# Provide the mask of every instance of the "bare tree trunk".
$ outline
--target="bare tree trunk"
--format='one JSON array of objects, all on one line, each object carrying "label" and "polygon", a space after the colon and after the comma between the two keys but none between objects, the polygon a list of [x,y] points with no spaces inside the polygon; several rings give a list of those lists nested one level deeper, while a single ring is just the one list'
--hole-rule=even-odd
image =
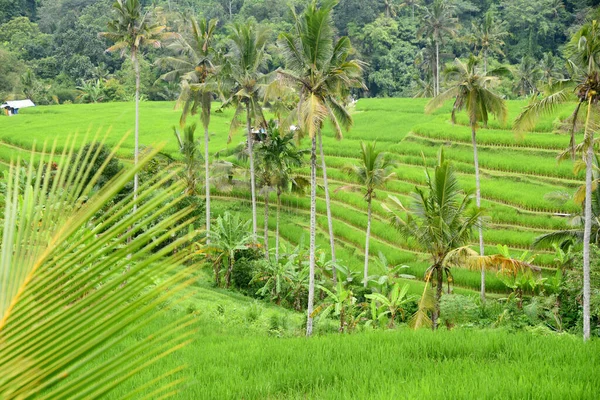
[{"label": "bare tree trunk", "polygon": [[488,74],[487,73],[488,57],[487,51],[487,47],[484,51],[484,75]]},{"label": "bare tree trunk", "polygon": [[265,257],[268,261],[269,259],[268,236],[268,230],[269,208],[269,197],[268,188],[265,188],[264,201],[264,243]]},{"label": "bare tree trunk", "polygon": [[368,200],[368,218],[366,234],[365,252],[364,273],[364,280],[363,280],[365,289],[367,286],[368,271],[369,257],[369,244],[371,224],[372,210],[372,200],[369,196]]},{"label": "bare tree trunk", "polygon": [[586,163],[585,190],[586,190],[584,216],[585,220],[584,222],[583,277],[583,337],[585,342],[590,339],[590,299],[591,295],[590,282],[590,247],[592,216],[592,195],[593,163],[594,152],[593,145],[593,132],[588,129],[591,110],[591,96],[590,98],[587,111],[585,131],[585,141],[589,133],[588,146],[585,159]]},{"label": "bare tree trunk", "polygon": [[[335,241],[333,229],[333,224],[331,214],[331,207],[329,190],[328,186],[327,169],[324,154],[322,140],[322,135],[319,129],[318,138],[319,142],[320,154],[322,165],[326,205],[328,224],[329,237],[331,253],[331,260],[334,265],[336,262],[335,245]],[[335,267],[333,264],[332,268],[332,274],[334,286],[337,282],[337,272]]]},{"label": "bare tree trunk", "polygon": [[436,277],[437,282],[436,283],[436,293],[434,310],[432,314],[432,330],[436,330],[438,325],[438,321],[440,314],[440,303],[442,294],[443,284],[443,270],[441,266],[442,265],[438,265],[436,269],[437,274]]},{"label": "bare tree trunk", "polygon": [[[135,94],[135,129],[134,136],[135,140],[134,151],[134,164],[137,168],[138,163],[139,153],[139,103],[140,81],[140,76],[139,61],[137,57],[137,51],[133,49],[132,54],[132,60],[134,68],[135,76],[136,87]],[[134,199],[133,212],[135,213],[137,210],[137,195],[139,183],[138,173],[134,174]]]},{"label": "bare tree trunk", "polygon": [[253,236],[256,238],[257,232],[257,222],[256,199],[255,170],[254,165],[253,142],[253,136],[251,122],[250,105],[248,102],[246,106],[247,115],[248,145],[249,160],[250,166],[251,188],[252,215]]},{"label": "bare tree trunk", "polygon": [[314,305],[315,277],[315,250],[316,222],[316,167],[316,135],[312,137],[311,158],[311,192],[310,215],[310,236],[309,259],[309,283],[308,294],[307,317],[306,336],[311,336],[313,329],[313,320],[312,316]]},{"label": "bare tree trunk", "polygon": [[275,248],[276,246],[275,253],[275,257],[277,263],[279,260],[279,222],[280,218],[281,196],[281,191],[278,187],[277,192],[277,201],[276,222],[276,227]]},{"label": "bare tree trunk", "polygon": [[439,44],[437,40],[436,41],[436,71],[435,75],[436,82],[435,86],[434,91],[435,96],[439,95],[440,91],[439,74]]},{"label": "bare tree trunk", "polygon": [[[207,244],[210,244],[210,238],[208,234],[210,231],[211,215],[210,192],[210,180],[209,147],[209,124],[208,119],[205,124],[204,135],[204,141],[205,175],[205,198],[206,220]],[[210,115],[210,111],[209,109],[208,115]]]},{"label": "bare tree trunk", "polygon": [[[480,177],[479,170],[478,153],[477,148],[476,135],[476,131],[474,126],[471,127],[472,133],[472,142],[474,158],[475,175],[476,183],[476,204],[478,208],[481,206]],[[484,247],[483,230],[481,224],[481,217],[479,220],[479,225],[478,229],[480,254],[482,257],[484,254]],[[485,303],[485,270],[483,267],[481,270],[481,289],[480,294],[482,303]]]}]

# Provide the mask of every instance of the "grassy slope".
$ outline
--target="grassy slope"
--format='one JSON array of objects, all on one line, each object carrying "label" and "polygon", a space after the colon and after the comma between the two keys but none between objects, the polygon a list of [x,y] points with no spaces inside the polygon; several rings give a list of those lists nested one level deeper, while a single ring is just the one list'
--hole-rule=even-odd
[{"label": "grassy slope", "polygon": [[538,336],[526,333],[510,333],[500,330],[413,331],[402,328],[391,331],[366,331],[360,334],[344,335],[333,333],[335,325],[317,324],[317,336],[309,340],[294,335],[300,334],[304,316],[245,298],[225,291],[212,289],[203,284],[190,288],[193,295],[188,302],[168,312],[165,318],[121,344],[124,349],[183,312],[193,312],[197,317],[195,341],[184,349],[137,375],[108,398],[119,399],[131,389],[183,364],[187,364],[187,369],[175,377],[185,377],[186,383],[177,395],[178,399],[339,399],[439,398],[450,399],[480,398],[485,399],[595,399],[600,385],[600,374],[596,367],[600,361],[600,341],[585,344],[573,336]]},{"label": "grassy slope", "polygon": [[[414,274],[421,276],[427,265],[427,258],[415,252],[415,245],[403,239],[386,224],[386,215],[379,202],[389,195],[396,195],[404,202],[410,201],[409,194],[415,186],[424,183],[422,153],[429,165],[433,165],[439,147],[443,144],[459,172],[461,182],[466,189],[474,190],[470,131],[463,116],[459,116],[458,125],[452,126],[448,120],[449,105],[430,116],[423,115],[424,99],[361,99],[354,110],[355,126],[341,142],[334,140],[329,129],[325,131],[324,143],[332,190],[353,182],[342,169],[358,161],[360,140],[378,140],[380,146],[391,152],[398,163],[396,180],[378,192],[378,200],[374,205],[373,241],[371,255],[381,251],[393,262],[409,264]],[[571,202],[561,206],[545,198],[546,194],[557,191],[572,193],[580,181],[573,176],[571,162],[556,163],[555,156],[568,142],[568,137],[552,134],[554,121],[548,118],[541,121],[534,132],[517,139],[510,129],[510,124],[501,127],[497,121],[491,121],[488,128],[479,131],[483,205],[490,217],[490,226],[484,233],[487,253],[496,252],[495,244],[507,244],[515,255],[530,247],[531,240],[540,233],[566,227],[566,220],[552,214],[577,211],[577,206]],[[58,148],[62,148],[70,134],[79,132],[78,140],[83,143],[86,130],[92,137],[97,131],[102,135],[110,128],[107,142],[112,145],[133,126],[133,103],[103,104],[50,106],[24,110],[18,117],[0,117],[0,161],[5,163],[18,154],[27,158],[34,141],[38,152],[43,150],[43,142],[56,139]],[[332,193],[334,222],[339,259],[357,269],[361,269],[366,221],[366,204],[359,192],[338,191]],[[166,143],[165,151],[175,154],[177,150],[171,128],[178,123],[179,113],[173,109],[173,103],[144,102],[141,107],[141,144]],[[284,195],[283,234],[287,240],[297,243],[307,230],[309,197],[298,198]],[[231,110],[213,114],[211,124],[211,151],[227,154],[244,139],[243,131],[236,133],[231,144],[227,143]],[[215,209],[225,210],[232,206],[232,197],[238,197],[239,209],[247,214],[247,192],[221,193]],[[318,242],[323,250],[327,249],[324,193],[320,190],[318,206],[320,228]],[[478,285],[478,272],[456,271],[455,278],[458,286],[476,289]],[[488,290],[502,292],[505,286],[492,274],[488,274]],[[537,262],[544,265],[552,264],[553,255],[547,249],[539,252]],[[130,134],[119,155],[131,159],[133,138]],[[509,102],[509,122],[515,117],[524,102]],[[568,105],[559,115],[568,116]],[[308,174],[308,167],[299,172]]]}]

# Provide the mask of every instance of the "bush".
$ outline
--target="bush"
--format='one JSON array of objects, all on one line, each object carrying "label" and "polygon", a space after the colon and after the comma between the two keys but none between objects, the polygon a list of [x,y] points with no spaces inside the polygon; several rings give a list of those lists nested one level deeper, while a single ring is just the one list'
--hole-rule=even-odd
[{"label": "bush", "polygon": [[470,324],[474,323],[477,319],[479,314],[479,308],[475,301],[471,297],[457,294],[449,294],[442,296],[440,303],[440,310],[441,318],[448,327],[450,328],[457,325]]}]

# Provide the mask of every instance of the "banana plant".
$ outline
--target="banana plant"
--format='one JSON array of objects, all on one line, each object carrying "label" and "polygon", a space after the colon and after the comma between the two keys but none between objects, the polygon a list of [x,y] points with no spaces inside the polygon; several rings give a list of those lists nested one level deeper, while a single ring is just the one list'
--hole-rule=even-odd
[{"label": "banana plant", "polygon": [[[331,314],[339,318],[340,323],[339,332],[343,332],[349,328],[347,319],[350,319],[353,313],[356,300],[351,289],[347,288],[341,280],[337,281],[335,293],[322,285],[317,285],[318,288],[324,292],[327,296],[326,300],[318,306],[315,309],[311,314],[311,318],[314,318],[315,316],[320,314],[323,319],[328,317]],[[356,321],[352,317],[351,322]]]},{"label": "banana plant", "polygon": [[380,293],[375,293],[364,295],[367,299],[371,300],[371,307],[373,303],[380,304],[380,307],[385,309],[385,311],[378,313],[379,319],[382,316],[389,315],[389,323],[388,328],[394,328],[395,326],[396,317],[400,314],[404,321],[405,315],[405,308],[407,304],[414,300],[414,296],[408,296],[409,284],[404,284],[401,288],[399,283],[395,283],[387,297]]}]

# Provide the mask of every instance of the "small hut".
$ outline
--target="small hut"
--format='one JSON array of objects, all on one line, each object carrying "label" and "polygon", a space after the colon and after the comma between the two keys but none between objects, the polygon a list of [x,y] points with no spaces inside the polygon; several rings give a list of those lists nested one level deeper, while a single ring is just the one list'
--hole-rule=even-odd
[{"label": "small hut", "polygon": [[16,115],[18,114],[19,109],[30,107],[34,107],[35,105],[30,99],[21,100],[7,101],[4,104],[0,105],[0,108],[7,116]]}]

